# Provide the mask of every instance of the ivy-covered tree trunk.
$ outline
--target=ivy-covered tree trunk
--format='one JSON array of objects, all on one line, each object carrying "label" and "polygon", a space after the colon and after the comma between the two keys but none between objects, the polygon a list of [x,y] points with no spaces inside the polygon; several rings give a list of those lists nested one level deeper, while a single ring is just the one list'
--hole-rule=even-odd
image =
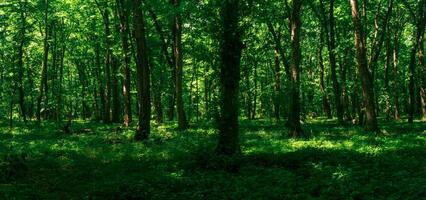
[{"label": "ivy-covered tree trunk", "polygon": [[150,132],[151,109],[150,90],[150,75],[148,55],[148,49],[146,43],[145,27],[144,16],[142,8],[142,0],[133,0],[133,9],[134,25],[136,44],[136,54],[137,76],[137,81],[139,108],[139,114],[138,127],[136,131],[135,138],[137,141],[148,139]]},{"label": "ivy-covered tree trunk", "polygon": [[355,44],[357,55],[357,65],[361,81],[363,98],[366,116],[365,127],[364,127],[366,131],[371,131],[376,132],[379,130],[377,122],[376,113],[374,93],[374,89],[373,82],[371,74],[369,70],[366,52],[366,48],[365,37],[363,29],[363,25],[361,21],[358,9],[358,0],[350,0],[352,11],[352,16],[355,32]]},{"label": "ivy-covered tree trunk", "polygon": [[222,26],[221,57],[220,75],[221,91],[221,100],[220,107],[221,111],[219,121],[219,139],[217,149],[217,154],[228,155],[232,155],[239,154],[241,151],[240,147],[238,118],[239,114],[239,92],[240,70],[240,62],[243,45],[241,41],[241,34],[239,28],[239,0],[224,0],[221,9]]},{"label": "ivy-covered tree trunk", "polygon": [[301,11],[303,0],[293,0],[293,2],[290,21],[291,39],[292,55],[290,67],[291,72],[290,93],[290,105],[288,121],[289,131],[289,135],[293,137],[299,137],[303,135],[303,130],[301,126],[300,119],[301,106],[300,101],[300,71],[301,55],[300,42],[301,20]]}]

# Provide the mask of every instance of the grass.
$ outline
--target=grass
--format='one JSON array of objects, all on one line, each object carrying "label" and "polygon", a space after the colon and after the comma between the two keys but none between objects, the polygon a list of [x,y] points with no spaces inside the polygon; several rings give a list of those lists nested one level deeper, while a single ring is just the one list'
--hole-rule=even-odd
[{"label": "grass", "polygon": [[[186,131],[177,131],[174,124],[155,126],[151,139],[145,142],[133,142],[133,129],[117,131],[115,127],[91,122],[76,121],[73,125],[74,135],[65,135],[58,130],[53,123],[44,123],[41,127],[21,125],[11,130],[4,124],[0,124],[0,199],[421,199],[426,197],[426,137],[425,124],[420,122],[411,125],[399,122],[381,123],[382,129],[386,132],[386,136],[377,136],[364,132],[358,127],[343,127],[335,126],[333,121],[317,120],[305,124],[304,128],[312,137],[304,139],[296,139],[288,138],[284,127],[268,121],[241,121],[243,157],[228,160],[219,158],[212,153],[216,142],[216,132],[211,124],[199,124]],[[235,166],[237,170],[225,170],[227,166]]]}]

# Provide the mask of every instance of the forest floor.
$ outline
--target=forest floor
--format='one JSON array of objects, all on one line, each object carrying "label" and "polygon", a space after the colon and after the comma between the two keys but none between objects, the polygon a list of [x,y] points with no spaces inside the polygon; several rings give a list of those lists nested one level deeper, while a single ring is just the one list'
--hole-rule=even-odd
[{"label": "forest floor", "polygon": [[364,199],[421,199],[426,197],[426,123],[417,122],[411,125],[402,122],[380,123],[386,135],[378,136],[363,132],[360,127],[342,127],[335,125],[335,121],[317,120],[304,124],[304,130],[312,136],[304,139],[294,139],[287,137],[284,126],[260,120],[258,121],[241,121],[243,157],[228,159],[215,156],[213,152],[216,142],[216,132],[212,124],[193,125],[188,131],[177,131],[175,125],[169,124],[154,127],[151,139],[145,142],[133,142],[133,130],[119,130],[114,126],[109,126],[98,123],[78,121],[73,123],[73,135],[65,135],[52,123],[44,123],[39,127],[35,125],[19,126],[10,130],[6,124],[0,124],[0,199]]}]

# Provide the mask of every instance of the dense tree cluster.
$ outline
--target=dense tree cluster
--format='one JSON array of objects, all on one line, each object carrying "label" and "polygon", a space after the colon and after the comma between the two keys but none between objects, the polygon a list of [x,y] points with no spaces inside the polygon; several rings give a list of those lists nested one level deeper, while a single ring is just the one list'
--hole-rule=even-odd
[{"label": "dense tree cluster", "polygon": [[290,136],[305,136],[302,123],[305,119],[318,117],[337,118],[340,125],[363,125],[366,131],[379,132],[377,118],[382,117],[388,120],[407,119],[411,124],[416,117],[426,120],[426,73],[424,53],[424,41],[426,17],[426,0],[349,0],[343,1],[323,0],[147,0],[0,0],[0,120],[8,120],[11,127],[16,120],[41,122],[45,120],[56,121],[60,127],[72,119],[97,120],[107,123],[121,123],[127,126],[137,121],[136,140],[148,139],[152,118],[157,123],[176,120],[180,130],[200,121],[217,121],[219,132],[218,152],[224,154],[240,153],[238,118],[256,119],[260,118],[273,119],[288,126]]}]

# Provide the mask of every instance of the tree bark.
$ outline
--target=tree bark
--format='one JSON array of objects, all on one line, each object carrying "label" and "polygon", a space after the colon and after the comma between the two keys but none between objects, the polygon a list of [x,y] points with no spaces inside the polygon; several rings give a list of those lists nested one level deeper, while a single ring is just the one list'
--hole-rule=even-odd
[{"label": "tree bark", "polygon": [[45,24],[44,41],[44,52],[42,68],[41,77],[40,88],[40,92],[37,101],[37,120],[39,124],[41,121],[41,104],[44,97],[44,100],[45,108],[48,104],[48,94],[47,96],[48,88],[48,64],[49,44],[48,38],[49,36],[49,27],[48,20],[49,4],[49,0],[45,0],[45,7],[44,20]]},{"label": "tree bark", "polygon": [[274,102],[273,100],[274,106],[274,115],[276,120],[279,121],[280,119],[280,112],[281,88],[281,73],[279,57],[278,49],[276,46],[274,53],[274,68],[275,76],[274,95]]},{"label": "tree bark", "polygon": [[139,108],[139,114],[138,127],[134,138],[138,141],[148,139],[150,132],[151,107],[150,92],[150,75],[148,55],[148,49],[146,44],[145,27],[144,16],[142,8],[142,0],[133,0],[133,9],[134,25],[136,44],[136,51],[137,57],[136,61],[137,65],[137,77]]},{"label": "tree bark", "polygon": [[106,81],[105,88],[105,99],[104,118],[104,122],[106,123],[110,123],[111,121],[111,58],[112,60],[111,43],[110,37],[111,33],[110,28],[109,12],[108,8],[105,8],[103,13],[103,17],[105,32],[105,50],[106,48],[105,57],[105,83]]},{"label": "tree bark", "polygon": [[[340,84],[337,78],[336,67],[336,53],[335,30],[334,7],[334,0],[330,0],[329,3],[329,11],[328,24],[325,25],[325,31],[327,40],[328,52],[329,59],[331,72],[331,76],[333,88],[334,98],[338,120],[340,124],[344,124],[343,117],[343,105],[341,101],[341,91]],[[322,5],[322,0],[321,3]]]},{"label": "tree bark", "polygon": [[362,90],[366,116],[366,122],[364,128],[367,132],[368,131],[378,132],[379,128],[377,123],[375,103],[373,84],[373,81],[369,70],[366,53],[366,46],[362,24],[358,10],[358,0],[350,0],[352,11],[352,16],[355,32],[355,45],[357,53],[357,59],[358,65],[357,65],[362,85]]},{"label": "tree bark", "polygon": [[122,48],[123,52],[124,66],[122,70],[123,78],[122,90],[123,94],[124,107],[124,111],[123,122],[127,128],[132,120],[131,103],[131,97],[130,93],[131,89],[131,78],[130,65],[131,59],[129,47],[129,39],[130,32],[129,34],[128,19],[129,15],[128,10],[127,1],[123,0],[116,0],[118,14],[120,21],[120,26],[121,38]]},{"label": "tree bark", "polygon": [[176,87],[176,103],[178,123],[178,129],[188,129],[188,124],[185,113],[184,109],[183,92],[183,65],[182,42],[182,25],[180,13],[178,9],[180,5],[180,0],[172,0],[172,3],[175,9],[174,10],[173,37],[174,61],[176,73],[175,85]]},{"label": "tree bark", "polygon": [[121,116],[120,107],[120,102],[119,95],[120,97],[119,90],[119,81],[117,76],[118,72],[119,64],[117,58],[116,59],[115,55],[111,55],[112,77],[111,85],[112,95],[112,122],[117,123],[121,122],[120,121],[120,114]]},{"label": "tree bark", "polygon": [[322,96],[323,110],[326,115],[328,119],[332,119],[332,115],[330,106],[328,93],[326,90],[326,88],[324,78],[324,73],[325,73],[322,55],[323,47],[322,42],[323,44],[323,38],[321,33],[321,44],[318,50],[318,56],[320,71],[320,90],[322,94]]},{"label": "tree bark", "polygon": [[399,84],[398,78],[399,80],[398,71],[398,54],[399,38],[399,34],[395,33],[394,37],[393,52],[393,71],[392,69],[393,75],[393,96],[394,104],[393,115],[395,120],[400,120],[399,103],[399,87],[398,82]]},{"label": "tree bark", "polygon": [[301,111],[300,102],[300,67],[301,57],[300,40],[301,22],[301,18],[300,14],[302,6],[303,0],[293,0],[290,23],[291,37],[292,57],[290,67],[291,72],[290,93],[290,105],[288,122],[289,130],[289,135],[293,137],[299,137],[303,135],[303,130],[301,126],[300,119],[300,109]]},{"label": "tree bark", "polygon": [[415,97],[415,68],[416,54],[416,50],[417,50],[416,46],[413,46],[410,54],[409,71],[409,98],[408,117],[408,123],[413,123],[414,117],[416,100]]},{"label": "tree bark", "polygon": [[160,37],[161,44],[162,50],[163,55],[166,60],[168,65],[171,72],[170,90],[171,90],[170,95],[167,114],[168,121],[172,121],[174,117],[174,113],[176,100],[176,73],[174,61],[173,56],[171,56],[168,50],[168,44],[161,25],[156,14],[155,13],[152,9],[148,10],[152,19],[154,23],[154,26]]},{"label": "tree bark", "polygon": [[243,45],[241,41],[241,34],[239,28],[239,0],[224,0],[221,9],[221,15],[223,28],[221,50],[221,66],[220,70],[221,76],[220,75],[221,91],[221,101],[220,105],[221,111],[219,122],[219,139],[217,149],[217,154],[228,155],[232,155],[239,154],[241,151],[240,147],[238,118],[239,112],[239,92],[240,70],[240,61]]},{"label": "tree bark", "polygon": [[19,107],[20,105],[21,114],[25,123],[27,121],[26,117],[25,98],[23,76],[24,72],[24,68],[23,57],[25,41],[26,33],[26,13],[27,1],[23,1],[25,2],[20,3],[20,7],[21,11],[20,14],[21,28],[19,36],[20,40],[18,50],[18,78],[17,82],[19,95]]}]

